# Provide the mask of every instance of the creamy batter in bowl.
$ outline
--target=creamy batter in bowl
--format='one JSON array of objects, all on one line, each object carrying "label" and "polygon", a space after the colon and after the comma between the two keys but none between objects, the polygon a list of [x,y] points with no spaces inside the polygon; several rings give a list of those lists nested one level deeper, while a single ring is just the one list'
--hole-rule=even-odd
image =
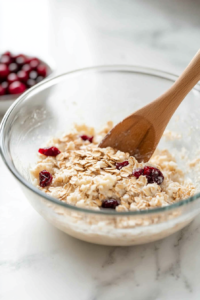
[{"label": "creamy batter in bowl", "polygon": [[168,149],[175,159],[179,167],[184,173],[188,184],[194,184],[196,193],[185,194],[185,199],[165,206],[139,210],[135,209],[101,210],[93,210],[83,205],[75,206],[52,197],[40,190],[31,183],[30,169],[37,161],[36,153],[41,146],[52,137],[60,136],[71,129],[74,123],[80,124],[84,123],[99,130],[109,119],[116,123],[132,112],[154,99],[168,88],[177,77],[160,71],[137,67],[119,66],[100,67],[71,72],[43,82],[25,93],[10,109],[4,117],[1,127],[1,150],[4,161],[22,187],[28,199],[37,211],[56,227],[73,236],[89,242],[108,245],[129,245],[145,243],[160,239],[171,234],[187,225],[199,212],[199,166],[198,151],[200,143],[199,110],[199,85],[195,87],[180,106],[170,122],[166,134],[159,145],[159,149]]}]

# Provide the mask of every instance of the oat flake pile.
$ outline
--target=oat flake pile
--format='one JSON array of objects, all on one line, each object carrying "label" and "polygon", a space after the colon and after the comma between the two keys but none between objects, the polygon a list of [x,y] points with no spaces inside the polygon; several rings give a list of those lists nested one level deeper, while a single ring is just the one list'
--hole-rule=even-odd
[{"label": "oat flake pile", "polygon": [[76,125],[74,131],[60,138],[53,138],[46,146],[47,148],[40,149],[38,164],[31,169],[31,174],[35,185],[49,195],[69,204],[79,207],[99,210],[100,209],[112,208],[118,211],[132,211],[164,206],[194,195],[195,191],[193,184],[185,181],[183,172],[179,170],[173,156],[166,150],[161,151],[157,150],[151,159],[148,163],[138,163],[136,159],[128,154],[109,147],[104,149],[98,148],[98,143],[108,132],[112,127],[112,122],[108,122],[107,126],[99,133],[95,133],[94,129],[90,128],[85,125],[80,126]]}]

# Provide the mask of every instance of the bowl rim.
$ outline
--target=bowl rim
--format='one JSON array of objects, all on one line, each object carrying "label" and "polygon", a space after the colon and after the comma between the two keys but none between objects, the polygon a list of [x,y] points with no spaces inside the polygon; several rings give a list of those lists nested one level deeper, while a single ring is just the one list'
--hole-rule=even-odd
[{"label": "bowl rim", "polygon": [[[174,82],[178,77],[178,76],[172,73],[166,72],[158,69],[145,67],[136,65],[103,65],[101,66],[97,66],[84,68],[71,71],[63,73],[57,76],[45,79],[41,82],[29,89],[25,92],[13,103],[4,116],[1,123],[0,128],[0,153],[5,164],[10,171],[17,180],[29,190],[34,193],[43,198],[53,203],[74,211],[74,212],[87,213],[96,215],[125,216],[132,216],[147,215],[167,212],[172,210],[186,205],[193,202],[200,197],[200,193],[198,193],[193,196],[175,203],[171,204],[167,206],[155,208],[147,210],[133,211],[123,212],[119,212],[111,210],[96,210],[81,208],[68,204],[50,196],[45,193],[37,188],[33,184],[22,177],[15,167],[11,160],[9,160],[8,156],[5,150],[4,135],[4,130],[10,115],[17,105],[23,101],[32,91],[36,90],[42,86],[50,87],[52,83],[57,83],[60,78],[70,76],[79,75],[86,72],[125,72],[138,73],[143,75],[147,75],[164,79]],[[192,89],[200,92],[200,82]]]}]

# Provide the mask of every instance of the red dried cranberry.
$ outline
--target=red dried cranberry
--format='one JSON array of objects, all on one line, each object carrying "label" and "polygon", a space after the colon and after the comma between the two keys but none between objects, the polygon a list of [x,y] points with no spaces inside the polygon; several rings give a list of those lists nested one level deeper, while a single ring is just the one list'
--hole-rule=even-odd
[{"label": "red dried cranberry", "polygon": [[153,167],[147,166],[145,166],[144,169],[144,177],[145,175],[148,181],[148,183],[157,183],[158,185],[162,184],[162,183],[164,179],[164,177],[162,173],[159,169]]},{"label": "red dried cranberry", "polygon": [[37,71],[40,76],[46,77],[47,73],[47,69],[45,65],[43,64],[39,64],[38,68],[37,66]]},{"label": "red dried cranberry", "polygon": [[61,153],[58,148],[54,147],[49,147],[51,148],[41,148],[37,151],[40,153],[46,156],[52,156],[54,157]]},{"label": "red dried cranberry", "polygon": [[117,163],[116,162],[116,167],[119,171],[120,170],[124,167],[130,164],[129,163],[128,161],[123,161],[125,162]]},{"label": "red dried cranberry", "polygon": [[41,82],[44,78],[43,76],[38,76],[36,80],[36,84],[37,83]]},{"label": "red dried cranberry", "polygon": [[80,136],[82,140],[86,141],[87,139],[91,144],[93,140],[93,136],[91,137],[90,137],[86,135],[82,135]]},{"label": "red dried cranberry", "polygon": [[38,73],[37,72],[33,70],[33,72],[32,70],[29,74],[29,78],[35,80],[36,80],[37,76],[38,78]]},{"label": "red dried cranberry", "polygon": [[10,56],[6,55],[2,55],[0,58],[0,63],[2,63],[8,65],[12,62],[12,60]]},{"label": "red dried cranberry", "polygon": [[15,63],[11,63],[8,67],[10,72],[17,73],[19,69],[18,65]]},{"label": "red dried cranberry", "polygon": [[40,61],[36,58],[32,58],[29,63],[31,68],[34,69],[36,69],[40,63]]},{"label": "red dried cranberry", "polygon": [[5,79],[8,75],[9,74],[9,70],[6,64],[0,64],[0,79]]},{"label": "red dried cranberry", "polygon": [[40,172],[39,175],[40,185],[41,187],[45,187],[51,184],[53,178],[52,177],[52,176],[48,171],[44,170]]},{"label": "red dried cranberry", "polygon": [[134,176],[138,179],[140,176],[144,174],[144,169],[140,168],[136,168],[138,169],[133,170],[133,174],[132,172],[133,176]]},{"label": "red dried cranberry", "polygon": [[28,79],[26,83],[27,87],[31,87],[35,85],[36,83],[36,81],[32,79]]},{"label": "red dried cranberry", "polygon": [[0,96],[2,96],[6,94],[6,90],[0,83]]},{"label": "red dried cranberry", "polygon": [[29,64],[25,64],[22,66],[22,70],[23,70],[28,73],[32,70],[31,66]]},{"label": "red dried cranberry", "polygon": [[20,94],[22,93],[26,90],[26,86],[22,83],[20,81],[16,81],[12,83],[9,85],[9,93],[12,94]]},{"label": "red dried cranberry", "polygon": [[115,209],[119,204],[119,202],[115,199],[107,199],[103,201],[102,206],[104,208]]},{"label": "red dried cranberry", "polygon": [[28,79],[28,75],[27,72],[23,71],[25,70],[20,70],[17,74],[18,77],[20,81],[25,82],[25,84]]},{"label": "red dried cranberry", "polygon": [[10,73],[7,78],[8,82],[10,83],[14,82],[18,80],[18,76],[14,73]]}]

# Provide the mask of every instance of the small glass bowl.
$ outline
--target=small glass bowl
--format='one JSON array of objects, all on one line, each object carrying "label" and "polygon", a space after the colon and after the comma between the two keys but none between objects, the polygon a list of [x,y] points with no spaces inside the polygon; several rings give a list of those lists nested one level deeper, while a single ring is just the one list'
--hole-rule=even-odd
[{"label": "small glass bowl", "polygon": [[[14,102],[19,96],[20,95],[15,95],[7,94],[9,95],[0,96],[0,115],[2,116]],[[44,60],[43,58],[37,56],[37,57],[41,62],[42,63],[47,67],[47,74],[46,78],[48,78],[52,77],[54,72],[55,72],[55,65],[51,58],[50,58],[46,56]],[[28,54],[24,54],[27,56],[31,57],[35,57],[34,55]]]},{"label": "small glass bowl", "polygon": [[97,211],[79,208],[60,201],[47,195],[35,187],[31,182],[29,169],[37,162],[37,149],[52,137],[64,133],[73,127],[73,123],[86,124],[99,129],[111,120],[117,123],[132,112],[156,98],[170,87],[177,77],[175,75],[152,69],[130,66],[104,66],[79,70],[61,75],[51,79],[47,79],[25,92],[12,106],[5,115],[2,122],[0,132],[0,143],[3,160],[22,188],[27,198],[38,212],[47,220],[61,230],[77,238],[97,244],[125,246],[150,242],[163,238],[175,232],[190,223],[199,212],[200,208],[199,177],[198,171],[190,171],[187,167],[187,161],[195,158],[200,144],[200,123],[199,112],[200,88],[199,84],[192,90],[181,104],[167,127],[181,135],[181,139],[168,141],[162,139],[158,148],[167,148],[174,154],[181,169],[186,171],[186,175],[197,185],[197,195],[168,206],[149,210],[124,212],[101,210]]}]

